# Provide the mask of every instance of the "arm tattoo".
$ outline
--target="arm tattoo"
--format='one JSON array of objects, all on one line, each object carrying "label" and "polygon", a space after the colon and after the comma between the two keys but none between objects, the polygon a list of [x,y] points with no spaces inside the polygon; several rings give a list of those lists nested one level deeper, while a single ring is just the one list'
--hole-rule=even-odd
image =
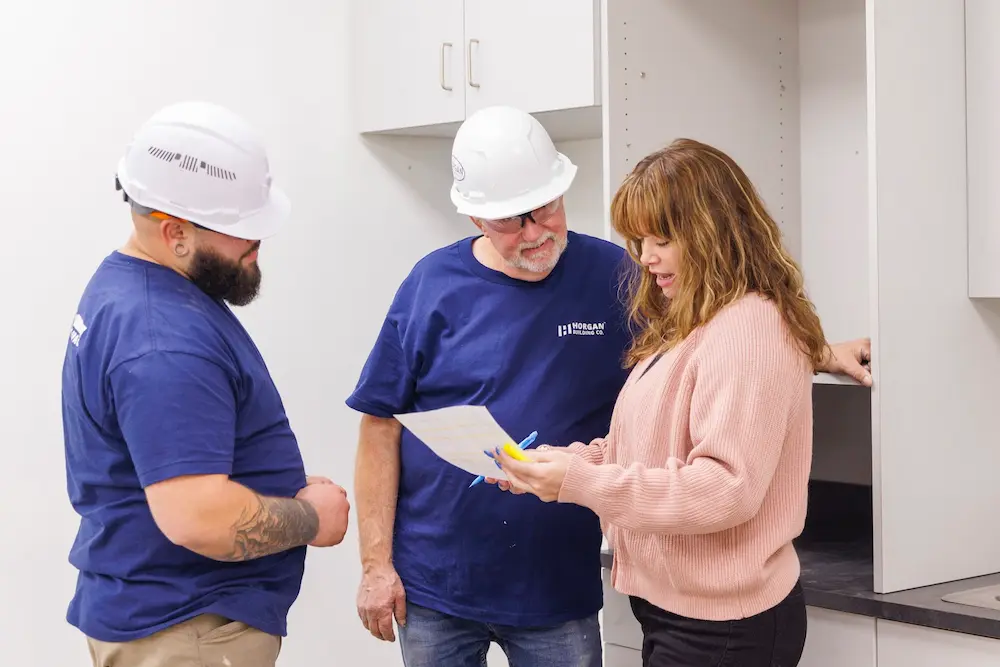
[{"label": "arm tattoo", "polygon": [[245,509],[233,527],[235,534],[232,551],[224,556],[221,560],[234,562],[255,559],[307,544],[315,538],[319,527],[319,520],[316,510],[308,503],[296,499],[264,497],[257,496],[257,502],[251,507]]}]

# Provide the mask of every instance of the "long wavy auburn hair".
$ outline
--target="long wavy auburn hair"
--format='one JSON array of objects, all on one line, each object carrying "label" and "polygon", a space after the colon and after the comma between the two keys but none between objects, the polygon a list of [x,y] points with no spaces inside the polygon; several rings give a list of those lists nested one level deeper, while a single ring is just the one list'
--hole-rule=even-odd
[{"label": "long wavy auburn hair", "polygon": [[[680,139],[642,159],[625,179],[612,200],[611,225],[625,239],[634,269],[627,283],[630,315],[635,335],[626,359],[626,368],[657,352],[675,346],[700,326],[709,322],[720,310],[752,291],[776,303],[791,333],[816,368],[825,357],[827,346],[819,317],[805,292],[802,272],[782,244],[780,231],[748,177],[732,158],[716,148],[691,139]],[[643,237],[655,237],[675,245],[679,253],[676,297],[667,300],[651,275],[639,262]]]}]

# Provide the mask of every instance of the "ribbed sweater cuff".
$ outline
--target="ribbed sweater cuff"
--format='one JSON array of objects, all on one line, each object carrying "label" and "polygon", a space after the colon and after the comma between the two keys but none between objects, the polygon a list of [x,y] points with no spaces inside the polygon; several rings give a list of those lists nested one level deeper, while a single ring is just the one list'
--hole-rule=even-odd
[{"label": "ribbed sweater cuff", "polygon": [[591,509],[595,509],[587,502],[594,499],[593,486],[595,478],[595,465],[587,461],[581,456],[574,456],[570,461],[557,498],[559,503],[573,503]]},{"label": "ribbed sweater cuff", "polygon": [[598,464],[602,462],[603,454],[600,445],[595,444],[596,441],[589,444],[578,442],[571,443],[565,449],[584,461],[593,464]]}]

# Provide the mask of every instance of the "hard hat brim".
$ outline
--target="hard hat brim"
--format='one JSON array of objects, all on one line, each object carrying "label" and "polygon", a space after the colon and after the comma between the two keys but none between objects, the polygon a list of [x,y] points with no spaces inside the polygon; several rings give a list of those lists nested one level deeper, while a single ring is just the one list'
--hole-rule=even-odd
[{"label": "hard hat brim", "polygon": [[291,210],[290,200],[282,190],[272,185],[270,191],[268,202],[258,211],[234,224],[226,225],[198,223],[216,232],[244,240],[259,241],[273,236],[278,233],[290,216]]},{"label": "hard hat brim", "polygon": [[166,202],[147,199],[141,187],[136,188],[128,176],[124,157],[119,163],[117,177],[122,188],[132,201],[138,204],[180,219],[194,223],[221,234],[245,240],[258,241],[273,236],[278,232],[290,216],[291,210],[290,200],[282,190],[274,185],[270,187],[268,200],[259,210],[233,223],[226,224],[192,215]]},{"label": "hard hat brim", "polygon": [[451,199],[459,214],[486,220],[496,220],[521,215],[545,205],[566,193],[575,179],[577,168],[566,156],[559,154],[559,159],[563,165],[561,174],[542,187],[504,201],[496,201],[478,204],[470,202],[461,195],[454,183],[451,189]]}]

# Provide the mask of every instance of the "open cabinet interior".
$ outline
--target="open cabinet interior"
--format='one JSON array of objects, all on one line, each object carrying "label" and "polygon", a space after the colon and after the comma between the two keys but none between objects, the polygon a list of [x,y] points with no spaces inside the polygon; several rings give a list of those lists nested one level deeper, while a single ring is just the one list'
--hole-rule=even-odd
[{"label": "open cabinet interior", "polygon": [[608,83],[605,152],[609,157],[608,197],[640,158],[682,136],[711,144],[730,154],[750,176],[784,233],[784,242],[803,268],[809,292],[819,311],[829,340],[858,338],[869,333],[868,205],[865,0],[757,0],[716,2],[619,0],[608,4]]},{"label": "open cabinet interior", "polygon": [[815,589],[822,590],[832,586],[843,588],[847,576],[853,586],[862,586],[865,591],[875,591],[875,545],[872,432],[870,391],[863,387],[815,383],[813,389],[813,460],[809,486],[808,507],[804,529],[796,541],[804,578]]},{"label": "open cabinet interior", "polygon": [[798,12],[798,58],[800,191],[801,213],[800,218],[801,262],[809,294],[820,313],[828,341],[842,341],[866,336],[870,330],[868,243],[869,239],[866,50],[865,0],[800,0],[793,4]]},{"label": "open cabinet interior", "polygon": [[[831,343],[870,335],[867,91],[865,0],[751,0],[706,2],[697,0],[619,0],[607,3],[607,57],[604,146],[608,197],[640,158],[682,136],[711,144],[732,156],[751,178],[783,232],[784,243],[802,266],[808,289]],[[848,557],[866,559],[869,571],[873,570],[871,390],[820,374],[814,389],[815,434],[811,502],[803,548],[845,549],[844,541],[851,544]],[[621,243],[608,225],[608,237]]]}]

